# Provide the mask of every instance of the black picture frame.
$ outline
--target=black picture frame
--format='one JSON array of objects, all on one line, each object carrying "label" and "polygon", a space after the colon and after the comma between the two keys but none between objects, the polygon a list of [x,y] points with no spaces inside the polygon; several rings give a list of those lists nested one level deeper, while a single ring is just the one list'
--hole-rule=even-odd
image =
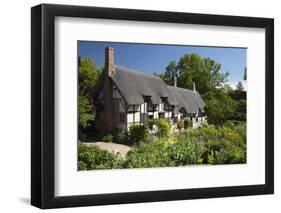
[{"label": "black picture frame", "polygon": [[[31,8],[31,125],[31,204],[37,207],[45,209],[50,208],[69,207],[114,204],[146,202],[177,200],[187,199],[208,198],[269,194],[274,193],[274,20],[269,18],[262,18],[231,16],[200,14],[156,11],[121,9],[95,7],[42,4]],[[266,33],[265,63],[265,79],[266,99],[265,113],[266,117],[265,140],[265,184],[257,185],[235,186],[230,186],[209,188],[187,189],[122,193],[65,196],[55,197],[54,192],[55,187],[54,154],[55,110],[54,106],[55,102],[54,97],[55,93],[54,76],[54,21],[57,16],[69,17],[92,18],[154,22],[191,24],[264,28]]]}]

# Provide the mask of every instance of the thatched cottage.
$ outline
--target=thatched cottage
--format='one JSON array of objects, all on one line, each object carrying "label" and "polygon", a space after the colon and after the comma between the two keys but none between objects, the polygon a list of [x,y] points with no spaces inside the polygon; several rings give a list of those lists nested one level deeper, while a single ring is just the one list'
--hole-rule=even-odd
[{"label": "thatched cottage", "polygon": [[195,128],[206,122],[206,118],[204,110],[205,103],[198,92],[196,92],[195,87],[191,90],[181,88],[177,87],[177,80],[175,76],[172,80],[173,86],[168,85],[160,78],[156,76],[150,75],[130,69],[114,64],[114,49],[109,47],[105,49],[105,68],[98,81],[95,87],[94,100],[96,107],[96,114],[95,129],[102,131],[110,131],[117,128],[128,129],[133,124],[143,124],[149,119],[155,119],[162,118],[167,120],[171,125],[173,130],[177,129],[178,123],[182,120],[189,122]]}]

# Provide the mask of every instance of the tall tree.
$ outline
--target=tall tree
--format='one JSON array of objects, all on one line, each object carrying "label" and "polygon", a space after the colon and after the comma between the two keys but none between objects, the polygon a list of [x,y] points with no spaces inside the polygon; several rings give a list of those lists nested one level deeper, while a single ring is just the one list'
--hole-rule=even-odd
[{"label": "tall tree", "polygon": [[234,100],[222,89],[216,89],[208,92],[204,95],[204,99],[206,103],[206,112],[208,116],[208,122],[212,124],[218,125],[222,125],[225,121],[233,118],[235,114],[236,104]]},{"label": "tall tree", "polygon": [[95,116],[91,111],[92,106],[91,105],[87,97],[83,96],[78,96],[78,104],[79,122],[79,126],[83,127],[81,128],[86,128],[89,124],[87,123],[95,118]]},{"label": "tall tree", "polygon": [[166,84],[170,84],[171,86],[173,77],[175,75],[177,76],[178,75],[177,72],[177,63],[174,59],[172,62],[171,60],[165,69],[165,71],[163,73],[155,72],[154,75],[160,77]]},{"label": "tall tree", "polygon": [[91,92],[98,79],[100,73],[96,66],[94,62],[91,58],[85,58],[81,59],[79,67],[79,95],[83,96],[87,96],[89,99],[91,96]]},{"label": "tall tree", "polygon": [[171,60],[166,68],[165,75],[164,73],[165,77],[166,82],[167,81],[166,83],[171,83],[174,76],[175,74],[177,77],[177,65],[176,61],[173,60],[172,62]]},{"label": "tall tree", "polygon": [[244,91],[244,87],[241,81],[239,81],[236,86],[236,90],[239,92],[243,92]]},{"label": "tall tree", "polygon": [[197,91],[202,94],[204,94],[210,90],[223,86],[223,83],[225,83],[229,74],[228,72],[224,73],[221,72],[221,64],[220,64],[209,58],[201,58],[201,56],[197,54],[186,54],[182,57],[177,65],[178,79],[178,86],[185,88],[192,89],[193,82],[195,82]]},{"label": "tall tree", "polygon": [[240,99],[246,100],[246,92],[243,85],[241,81],[239,81],[236,86],[236,89],[231,92],[229,92],[229,94],[233,99],[237,101],[242,100]]},{"label": "tall tree", "polygon": [[100,72],[97,68],[94,62],[91,58],[84,58],[80,60],[79,67],[79,95],[78,100],[79,122],[79,126],[83,128],[87,127],[90,121],[94,120],[95,115],[94,113],[95,109],[92,98],[93,89],[97,81],[100,74]]}]

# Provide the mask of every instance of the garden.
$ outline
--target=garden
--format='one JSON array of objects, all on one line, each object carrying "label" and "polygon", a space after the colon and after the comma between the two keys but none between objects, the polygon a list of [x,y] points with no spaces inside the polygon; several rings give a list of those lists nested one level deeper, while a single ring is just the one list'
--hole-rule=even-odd
[{"label": "garden", "polygon": [[[132,149],[126,154],[125,159],[106,150],[101,149],[97,146],[89,146],[79,143],[78,148],[78,170],[107,169],[140,168],[165,167],[171,167],[193,165],[195,164],[200,165],[208,164],[212,165],[225,164],[239,164],[246,163],[246,123],[241,121],[226,121],[222,126],[206,125],[196,129],[188,128],[175,133],[171,133],[169,123],[163,119],[153,121],[149,121],[146,125],[135,125],[131,126],[129,131],[119,130],[114,131],[101,136],[105,141],[130,145]],[[157,125],[157,130],[153,135],[149,131],[151,125]]]}]

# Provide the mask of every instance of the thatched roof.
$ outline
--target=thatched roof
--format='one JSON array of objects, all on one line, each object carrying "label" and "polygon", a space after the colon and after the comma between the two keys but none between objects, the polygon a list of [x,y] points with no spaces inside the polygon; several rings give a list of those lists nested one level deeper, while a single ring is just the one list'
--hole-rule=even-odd
[{"label": "thatched roof", "polygon": [[[121,93],[125,100],[127,104],[131,105],[136,104],[140,104],[144,103],[144,96],[150,96],[153,104],[158,104],[162,103],[162,98],[167,98],[168,103],[175,106],[175,110],[178,111],[183,107],[187,113],[195,113],[204,112],[205,103],[198,92],[194,92],[190,90],[177,87],[173,87],[166,84],[162,79],[157,76],[150,75],[134,70],[123,67],[122,66],[114,65],[114,69],[113,73],[109,76],[112,80]],[[97,82],[101,82],[100,80]]]},{"label": "thatched roof", "polygon": [[184,108],[187,113],[195,113],[204,112],[205,103],[198,92],[194,92],[194,91],[177,87],[169,86],[167,86],[173,95],[176,99],[177,103],[175,106],[175,110],[178,111],[182,108]]},{"label": "thatched roof", "polygon": [[150,96],[153,104],[158,104],[162,103],[162,98],[167,98],[169,103],[172,105],[177,104],[175,99],[166,85],[163,80],[156,76],[150,75],[140,72],[123,67],[116,65],[114,66],[115,71],[110,76],[115,84],[118,88],[122,94],[128,104],[140,104],[144,103],[143,96]]}]

